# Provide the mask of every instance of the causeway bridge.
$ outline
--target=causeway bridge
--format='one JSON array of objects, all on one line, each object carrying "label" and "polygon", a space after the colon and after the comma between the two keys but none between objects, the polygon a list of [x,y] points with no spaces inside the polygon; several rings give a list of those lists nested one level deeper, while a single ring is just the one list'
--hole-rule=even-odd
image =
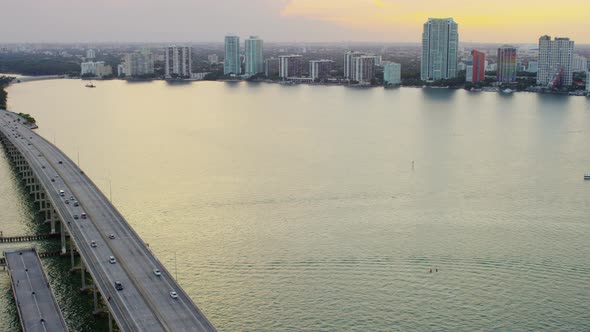
[{"label": "causeway bridge", "polygon": [[72,265],[74,265],[74,251],[78,252],[81,259],[80,267],[83,283],[87,272],[91,275],[94,301],[96,311],[98,295],[102,298],[109,315],[109,323],[113,318],[120,331],[217,331],[211,323],[115,207],[82,170],[58,148],[31,130],[18,115],[0,109],[0,143],[24,180],[45,218],[51,225],[51,233],[60,234],[62,254],[67,252],[66,234],[70,239]]},{"label": "causeway bridge", "polygon": [[45,274],[39,257],[35,249],[6,251],[4,252],[16,301],[17,307],[21,321],[21,327],[24,332],[29,332],[68,331],[65,321],[56,301]]}]

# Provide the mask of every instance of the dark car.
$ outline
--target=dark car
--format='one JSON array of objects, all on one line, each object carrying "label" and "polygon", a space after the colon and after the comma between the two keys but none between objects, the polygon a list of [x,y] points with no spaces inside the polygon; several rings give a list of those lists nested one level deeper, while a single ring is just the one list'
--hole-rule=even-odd
[{"label": "dark car", "polygon": [[63,163],[61,160],[57,162],[60,164],[64,164]]},{"label": "dark car", "polygon": [[119,290],[123,290],[123,286],[121,282],[119,281],[115,281],[115,286],[116,290],[121,291]]},{"label": "dark car", "polygon": [[82,219],[87,219],[87,217],[86,213],[82,213],[81,216]]}]

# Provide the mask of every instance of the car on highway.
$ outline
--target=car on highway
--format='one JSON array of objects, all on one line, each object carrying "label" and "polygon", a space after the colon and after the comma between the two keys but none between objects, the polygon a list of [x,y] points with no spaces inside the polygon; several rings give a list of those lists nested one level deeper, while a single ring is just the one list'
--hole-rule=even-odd
[{"label": "car on highway", "polygon": [[121,282],[119,281],[115,281],[115,286],[116,290],[121,291],[119,290],[123,290],[123,286]]},{"label": "car on highway", "polygon": [[71,197],[70,195],[70,200],[74,201],[75,199],[73,195]]},{"label": "car on highway", "polygon": [[114,234],[110,234],[109,237],[109,239],[115,239],[115,235]]},{"label": "car on highway", "polygon": [[159,269],[155,268],[154,270],[153,268],[153,273],[157,276],[161,276],[161,271]]},{"label": "car on highway", "polygon": [[59,164],[63,164],[63,161],[59,160],[58,163]]},{"label": "car on highway", "polygon": [[43,169],[47,168],[43,165],[42,168]]},{"label": "car on highway", "polygon": [[52,177],[51,182],[55,182],[55,179],[53,178]]},{"label": "car on highway", "polygon": [[64,190],[60,190],[59,193],[59,195],[63,197],[64,195],[65,197],[65,193]]},{"label": "car on highway", "polygon": [[174,291],[172,291],[171,290],[170,295],[173,299],[177,299],[178,298],[178,294]]},{"label": "car on highway", "polygon": [[69,204],[69,200],[67,199],[65,199],[64,203],[67,204]]},{"label": "car on highway", "polygon": [[82,213],[81,216],[82,219],[87,219],[87,214],[86,213]]},{"label": "car on highway", "polygon": [[109,263],[111,264],[115,264],[116,262],[116,260],[114,256],[110,256],[109,259]]},{"label": "car on highway", "polygon": [[73,205],[77,207],[78,205],[79,207],[79,205],[78,201],[74,201]]},{"label": "car on highway", "polygon": [[96,241],[92,240],[90,245],[92,246],[90,247],[96,248],[97,246]]},{"label": "car on highway", "polygon": [[74,216],[74,219],[78,220],[79,218],[79,217],[76,213]]}]

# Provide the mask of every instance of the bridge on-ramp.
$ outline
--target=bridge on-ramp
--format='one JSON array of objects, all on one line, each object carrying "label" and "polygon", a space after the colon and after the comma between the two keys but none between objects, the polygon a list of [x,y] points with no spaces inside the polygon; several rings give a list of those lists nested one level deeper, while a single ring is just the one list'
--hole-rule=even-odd
[{"label": "bridge on-ramp", "polygon": [[66,234],[69,234],[73,265],[74,261],[73,252],[77,251],[81,258],[82,281],[87,271],[92,276],[95,307],[97,307],[97,292],[101,296],[109,312],[121,331],[215,331],[214,327],[120,213],[82,170],[58,148],[31,130],[18,115],[0,109],[0,142],[22,177],[51,228],[52,233],[61,232],[62,252],[66,252]]}]

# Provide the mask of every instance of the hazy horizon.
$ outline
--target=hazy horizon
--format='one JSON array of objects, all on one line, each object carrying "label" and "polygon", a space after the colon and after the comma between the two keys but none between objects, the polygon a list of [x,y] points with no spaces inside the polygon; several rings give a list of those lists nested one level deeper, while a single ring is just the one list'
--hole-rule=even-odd
[{"label": "hazy horizon", "polygon": [[554,1],[544,0],[498,1],[492,5],[462,0],[439,2],[432,0],[413,1],[371,0],[226,0],[222,2],[210,0],[170,0],[164,3],[154,0],[106,0],[101,3],[84,3],[67,0],[49,0],[43,1],[24,0],[3,3],[4,16],[0,24],[0,30],[11,32],[0,35],[0,43],[101,43],[204,42],[220,42],[227,33],[234,33],[242,37],[257,35],[269,42],[290,43],[420,43],[422,26],[429,17],[453,17],[459,25],[460,41],[465,42],[500,44],[504,43],[523,44],[535,44],[541,35],[569,37],[578,44],[590,44],[590,22],[586,14],[590,6],[587,1],[569,0],[567,5],[556,7]]}]

